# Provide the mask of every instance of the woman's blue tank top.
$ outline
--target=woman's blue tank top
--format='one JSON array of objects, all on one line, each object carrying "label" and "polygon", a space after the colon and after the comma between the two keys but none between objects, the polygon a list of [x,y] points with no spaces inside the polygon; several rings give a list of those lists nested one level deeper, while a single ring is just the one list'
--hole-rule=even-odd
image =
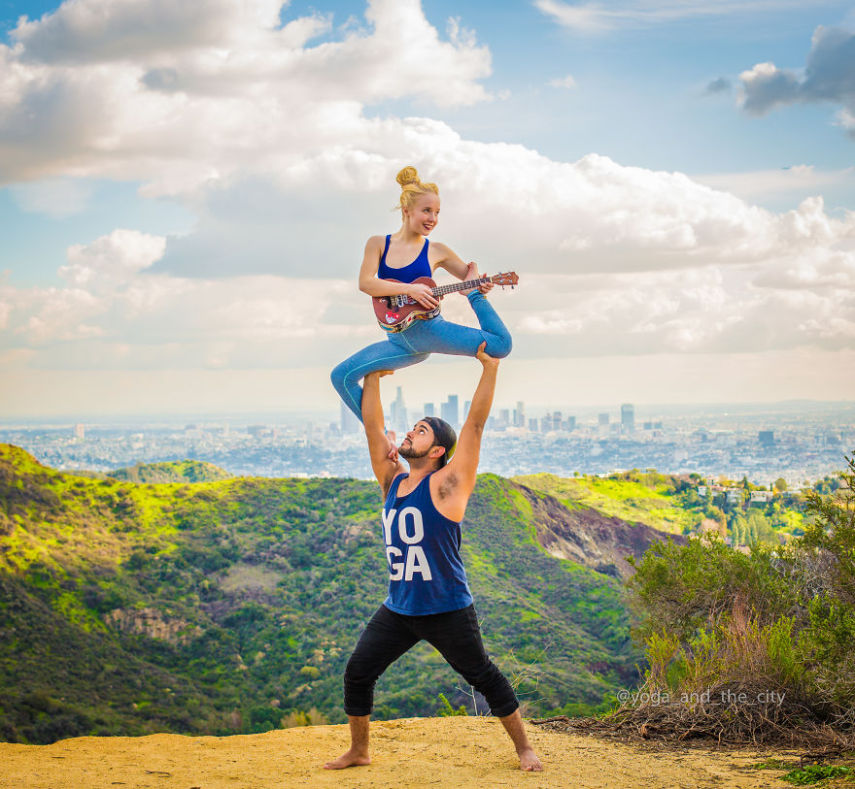
[{"label": "woman's blue tank top", "polygon": [[468,607],[473,601],[460,554],[461,536],[460,524],[441,515],[434,506],[430,492],[430,475],[424,478],[415,489],[399,499],[397,493],[400,484],[409,474],[400,474],[393,480],[381,514],[388,566],[390,571],[389,590],[384,605],[392,611],[407,615],[427,615],[457,610]]},{"label": "woman's blue tank top", "polygon": [[399,268],[392,268],[386,265],[386,258],[390,243],[390,235],[386,235],[385,244],[376,276],[382,279],[393,279],[405,283],[410,283],[421,277],[432,277],[432,270],[428,258],[429,240],[425,239],[424,246],[415,260],[406,266]]}]

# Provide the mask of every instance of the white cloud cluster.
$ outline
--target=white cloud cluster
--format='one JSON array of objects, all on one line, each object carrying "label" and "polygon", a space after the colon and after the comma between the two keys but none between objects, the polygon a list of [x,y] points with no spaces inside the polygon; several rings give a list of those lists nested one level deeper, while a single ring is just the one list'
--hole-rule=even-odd
[{"label": "white cloud cluster", "polygon": [[[515,334],[517,357],[745,351],[809,346],[828,350],[852,346],[855,317],[855,215],[832,216],[817,198],[784,213],[771,212],[682,175],[623,166],[593,153],[574,162],[556,162],[524,146],[464,140],[446,123],[424,117],[397,117],[388,109],[399,99],[457,105],[488,98],[479,80],[489,72],[489,52],[452,22],[445,39],[428,23],[417,0],[372,0],[362,28],[335,29],[328,17],[312,16],[279,23],[280,2],[208,0],[184,6],[153,0],[70,0],[53,14],[17,27],[14,47],[0,47],[0,172],[7,181],[94,176],[143,180],[147,196],[168,193],[188,202],[200,218],[192,235],[168,239],[125,229],[68,249],[63,286],[22,289],[0,282],[0,354],[44,366],[263,368],[332,365],[346,353],[380,336],[354,282],[365,237],[396,229],[394,172],[410,162],[440,184],[444,209],[437,236],[488,271],[516,269],[524,285],[514,295],[495,297]],[[447,305],[448,316],[471,320],[462,299]],[[370,117],[365,109],[384,104],[386,114]]]},{"label": "white cloud cluster", "polygon": [[840,125],[852,132],[851,115],[855,109],[855,34],[838,28],[818,27],[812,36],[812,45],[803,72],[778,68],[774,63],[768,62],[759,63],[740,75],[743,109],[748,113],[760,115],[768,112],[776,107],[801,102],[827,102],[844,105],[837,115]]},{"label": "white cloud cluster", "polygon": [[161,191],[175,192],[249,170],[285,172],[299,168],[303,155],[319,156],[345,146],[351,133],[368,134],[371,129],[361,112],[363,106],[404,97],[447,105],[468,104],[488,97],[478,80],[490,72],[490,52],[452,22],[446,40],[428,23],[417,0],[370,0],[366,13],[367,29],[347,32],[343,38],[310,46],[308,42],[331,28],[328,17],[312,16],[277,24],[282,3],[269,0],[203,0],[187,5],[157,0],[68,0],[57,11],[34,22],[23,21],[12,34],[16,46],[0,46],[0,180],[7,182],[58,173],[152,180]]},{"label": "white cloud cluster", "polygon": [[[164,251],[167,239],[121,228],[86,245],[73,245],[67,249],[68,264],[58,270],[67,286],[19,288],[0,283],[0,314],[5,332],[0,338],[0,352],[39,349],[43,360],[58,367],[93,364],[93,347],[103,367],[242,366],[262,367],[297,364],[311,355],[309,349],[300,347],[303,338],[333,339],[342,329],[337,307],[357,300],[352,288],[339,281],[256,276],[214,280],[190,279],[149,272]],[[363,334],[368,335],[370,323],[363,319]],[[73,342],[82,340],[97,340],[97,345]],[[368,306],[362,305],[364,316],[368,318]]]}]

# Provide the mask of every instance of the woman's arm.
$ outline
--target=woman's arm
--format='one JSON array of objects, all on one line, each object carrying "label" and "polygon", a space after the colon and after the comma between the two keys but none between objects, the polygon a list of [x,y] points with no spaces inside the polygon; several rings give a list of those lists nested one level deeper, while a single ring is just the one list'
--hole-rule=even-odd
[{"label": "woman's arm", "polygon": [[430,310],[437,306],[438,302],[431,294],[430,288],[420,283],[400,283],[377,278],[377,274],[384,241],[382,236],[372,236],[366,244],[363,261],[360,269],[358,285],[359,290],[373,297],[380,297],[404,294],[408,295]]},{"label": "woman's arm", "polygon": [[440,267],[445,269],[451,274],[459,279],[464,280],[468,271],[468,267],[456,253],[444,244],[437,242],[431,244],[431,249],[436,251],[439,255],[439,259],[435,262],[435,267]]}]

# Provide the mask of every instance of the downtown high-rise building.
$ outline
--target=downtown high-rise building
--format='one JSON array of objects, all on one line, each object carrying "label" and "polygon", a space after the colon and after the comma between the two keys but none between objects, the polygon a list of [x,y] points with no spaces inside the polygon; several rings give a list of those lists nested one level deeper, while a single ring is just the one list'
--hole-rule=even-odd
[{"label": "downtown high-rise building", "polygon": [[621,404],[621,431],[625,433],[632,433],[635,429],[635,423],[634,406],[631,404]]},{"label": "downtown high-rise building", "polygon": [[407,411],[402,392],[402,387],[398,386],[395,400],[390,404],[390,420],[393,430],[401,432],[407,431],[410,428]]},{"label": "downtown high-rise building", "polygon": [[359,432],[361,428],[361,424],[355,415],[342,400],[340,406],[340,415],[341,431],[343,435],[353,434]]},{"label": "downtown high-rise building", "polygon": [[459,427],[459,401],[457,395],[449,395],[448,400],[441,404],[441,418],[450,424],[456,429]]}]

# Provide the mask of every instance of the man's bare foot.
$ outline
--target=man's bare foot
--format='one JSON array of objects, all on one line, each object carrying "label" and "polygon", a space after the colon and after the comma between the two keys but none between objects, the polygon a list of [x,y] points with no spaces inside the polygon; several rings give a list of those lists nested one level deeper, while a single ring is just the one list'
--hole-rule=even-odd
[{"label": "man's bare foot", "polygon": [[338,758],[325,764],[323,769],[342,769],[354,766],[361,766],[370,764],[370,758],[367,754],[359,753],[350,750]]},{"label": "man's bare foot", "polygon": [[529,748],[518,753],[520,761],[520,769],[523,771],[543,771],[543,766],[533,749]]}]

